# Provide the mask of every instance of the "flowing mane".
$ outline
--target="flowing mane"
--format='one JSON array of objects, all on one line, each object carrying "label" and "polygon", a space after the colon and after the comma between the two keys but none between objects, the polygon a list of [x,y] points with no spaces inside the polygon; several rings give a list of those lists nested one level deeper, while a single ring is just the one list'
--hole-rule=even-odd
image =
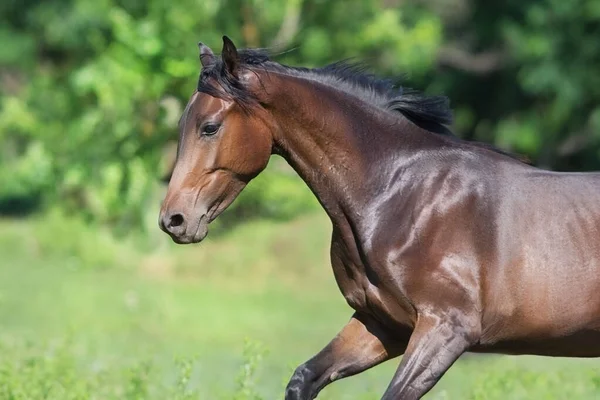
[{"label": "flowing mane", "polygon": [[[244,49],[238,51],[240,68],[278,72],[293,76],[316,81],[335,88],[388,112],[400,114],[422,128],[437,134],[448,136],[455,140],[503,154],[527,163],[525,158],[505,151],[487,143],[463,141],[452,133],[448,127],[454,121],[447,96],[428,96],[418,91],[400,86],[391,79],[380,78],[369,72],[364,64],[339,61],[320,68],[293,67],[281,64],[271,60],[268,51],[264,49]],[[258,102],[251,92],[247,90],[239,80],[227,72],[222,59],[218,57],[215,63],[202,70],[196,89],[215,97],[236,101],[246,111]]]}]

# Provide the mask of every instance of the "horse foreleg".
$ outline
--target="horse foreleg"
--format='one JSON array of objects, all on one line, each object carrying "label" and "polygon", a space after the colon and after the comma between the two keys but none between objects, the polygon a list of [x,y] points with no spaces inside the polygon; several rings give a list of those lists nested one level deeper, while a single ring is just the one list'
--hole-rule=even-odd
[{"label": "horse foreleg", "polygon": [[398,399],[407,400],[419,399],[434,386],[448,369],[477,339],[475,324],[471,319],[464,317],[452,317],[424,316],[420,315],[405,353],[390,385],[381,400],[394,400]]},{"label": "horse foreleg", "polygon": [[285,400],[313,400],[325,386],[336,380],[359,373],[384,361],[402,354],[407,345],[410,334],[408,331],[403,339],[396,334],[392,337],[380,324],[369,317],[355,313],[349,322],[327,346],[311,359],[298,367],[295,371],[286,389]]}]

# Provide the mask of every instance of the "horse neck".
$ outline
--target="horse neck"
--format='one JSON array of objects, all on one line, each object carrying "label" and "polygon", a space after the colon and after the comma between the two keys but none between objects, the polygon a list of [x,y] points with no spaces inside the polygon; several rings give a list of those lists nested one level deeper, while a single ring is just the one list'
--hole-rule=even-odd
[{"label": "horse neck", "polygon": [[396,116],[365,103],[357,98],[320,83],[295,77],[274,76],[268,80],[273,87],[266,89],[271,95],[270,108],[277,124],[274,134],[275,152],[284,157],[315,194],[335,225],[346,224],[355,227],[375,196],[384,189],[396,170],[381,168],[386,165],[400,165],[402,159],[409,160],[416,150],[435,145],[436,135],[425,133],[401,116]]}]

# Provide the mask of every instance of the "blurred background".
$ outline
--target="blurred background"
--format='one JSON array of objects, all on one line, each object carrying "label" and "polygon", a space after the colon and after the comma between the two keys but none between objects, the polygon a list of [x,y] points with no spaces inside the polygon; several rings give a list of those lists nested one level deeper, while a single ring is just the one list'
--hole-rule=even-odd
[{"label": "blurred background", "polygon": [[[350,57],[365,61],[381,76],[404,76],[404,85],[449,97],[455,112],[454,132],[465,139],[485,141],[529,157],[539,167],[558,170],[600,170],[600,1],[596,0],[352,0],[180,0],[2,0],[0,12],[0,399],[280,399],[293,369],[325,345],[352,315],[334,282],[328,259],[330,224],[310,192],[281,159],[275,159],[213,226],[208,239],[199,246],[176,246],[157,227],[158,210],[166,189],[160,180],[172,164],[179,116],[196,85],[199,67],[196,43],[200,40],[219,52],[223,33],[231,37],[238,46],[292,49],[276,58],[282,63],[313,67]],[[428,397],[432,399],[593,399],[600,397],[600,361],[469,355],[457,363]],[[397,360],[328,387],[318,399],[379,399],[395,369]]]}]

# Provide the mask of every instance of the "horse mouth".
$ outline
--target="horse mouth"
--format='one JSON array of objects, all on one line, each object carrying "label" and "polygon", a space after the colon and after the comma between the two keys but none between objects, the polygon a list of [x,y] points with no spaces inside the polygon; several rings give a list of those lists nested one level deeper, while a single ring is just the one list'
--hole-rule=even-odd
[{"label": "horse mouth", "polygon": [[198,243],[200,242],[207,236],[208,232],[208,228],[209,222],[207,217],[205,213],[200,219],[195,233],[193,237],[192,243]]},{"label": "horse mouth", "polygon": [[[161,217],[159,224],[162,230],[169,234],[173,241],[178,244],[187,244],[198,243],[205,239],[208,233],[208,226],[214,220],[232,203],[246,184],[244,181],[233,180],[226,183],[224,189],[211,204],[208,208],[202,207],[195,207],[195,204],[200,193],[197,194],[193,209],[187,213],[188,218],[184,218],[184,213],[179,214],[177,213],[173,214],[168,218],[173,218],[179,216],[179,220],[176,220],[174,225],[171,224],[172,220]],[[167,213],[166,209],[162,214]]]}]

